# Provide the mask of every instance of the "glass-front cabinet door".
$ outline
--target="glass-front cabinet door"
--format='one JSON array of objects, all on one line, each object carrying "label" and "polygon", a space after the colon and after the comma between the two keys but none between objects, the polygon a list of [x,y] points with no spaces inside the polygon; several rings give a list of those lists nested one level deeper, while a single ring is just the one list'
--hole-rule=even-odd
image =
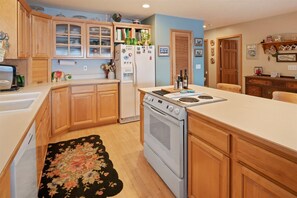
[{"label": "glass-front cabinet door", "polygon": [[97,24],[88,24],[87,27],[87,57],[90,58],[112,58],[113,56],[112,32],[112,26],[103,25]]},{"label": "glass-front cabinet door", "polygon": [[64,22],[54,21],[54,31],[55,35],[54,40],[55,40],[54,53],[54,57],[61,58],[59,57],[70,58],[83,58],[84,56],[84,35],[85,37],[84,30],[84,24],[80,23],[70,23]]}]

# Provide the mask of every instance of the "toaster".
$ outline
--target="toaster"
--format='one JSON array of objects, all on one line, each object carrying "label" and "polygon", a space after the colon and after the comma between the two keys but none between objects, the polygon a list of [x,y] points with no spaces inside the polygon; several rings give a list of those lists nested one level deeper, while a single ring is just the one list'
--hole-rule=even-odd
[{"label": "toaster", "polygon": [[16,67],[12,65],[6,65],[0,64],[0,91],[9,90],[13,90],[17,89],[16,76]]}]

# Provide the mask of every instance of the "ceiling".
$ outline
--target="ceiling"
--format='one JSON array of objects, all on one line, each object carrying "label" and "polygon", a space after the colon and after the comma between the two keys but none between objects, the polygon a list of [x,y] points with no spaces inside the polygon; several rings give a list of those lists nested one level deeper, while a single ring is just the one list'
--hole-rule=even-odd
[{"label": "ceiling", "polygon": [[[274,16],[297,11],[297,0],[157,0],[87,0],[27,0],[31,4],[36,4],[51,7],[84,11],[103,13],[120,13],[125,18],[143,19],[156,13],[161,14],[180,17],[204,20],[208,30],[209,29],[225,26],[233,24],[245,22],[267,17]],[[142,4],[149,3],[151,8],[146,9],[142,8]]]}]

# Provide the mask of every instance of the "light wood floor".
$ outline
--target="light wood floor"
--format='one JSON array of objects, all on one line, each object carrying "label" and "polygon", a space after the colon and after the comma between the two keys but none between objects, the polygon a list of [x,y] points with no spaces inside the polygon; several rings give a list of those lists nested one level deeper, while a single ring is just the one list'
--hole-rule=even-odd
[{"label": "light wood floor", "polygon": [[119,177],[123,182],[124,186],[122,191],[114,197],[119,198],[145,198],[149,197],[160,198],[170,198],[174,196],[162,180],[147,162],[143,154],[143,147],[140,143],[139,138],[139,122],[132,122],[134,123],[122,124],[116,124],[71,132],[51,138],[50,142],[52,143],[95,134],[100,136],[113,164],[119,175]]}]

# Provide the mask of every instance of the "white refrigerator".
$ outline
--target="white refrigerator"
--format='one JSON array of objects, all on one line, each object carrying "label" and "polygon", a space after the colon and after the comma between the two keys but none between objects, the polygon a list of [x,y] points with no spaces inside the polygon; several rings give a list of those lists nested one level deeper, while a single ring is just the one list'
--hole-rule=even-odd
[{"label": "white refrigerator", "polygon": [[120,44],[115,47],[115,56],[116,74],[116,78],[120,80],[120,97],[119,101],[120,107],[120,112],[119,119],[120,123],[124,123],[139,120],[140,110],[139,111],[140,100],[138,88],[155,87],[155,46],[140,46],[126,45]]}]

